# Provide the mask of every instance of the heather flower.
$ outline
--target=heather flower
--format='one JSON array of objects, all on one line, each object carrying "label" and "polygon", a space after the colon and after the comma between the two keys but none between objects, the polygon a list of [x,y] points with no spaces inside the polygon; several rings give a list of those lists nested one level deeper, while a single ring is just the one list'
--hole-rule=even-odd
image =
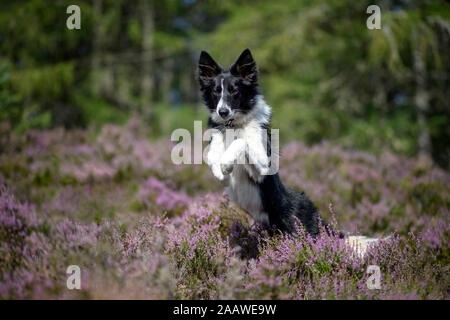
[{"label": "heather flower", "polygon": [[151,208],[156,210],[159,212],[169,212],[173,214],[180,213],[187,206],[190,201],[190,199],[185,193],[181,192],[177,192],[167,187],[164,183],[153,177],[151,177],[144,182],[141,186],[136,197],[145,208]]},{"label": "heather flower", "polygon": [[73,177],[77,181],[82,182],[87,182],[91,180],[98,180],[111,179],[114,175],[116,171],[109,165],[105,163],[96,161],[87,161],[80,164],[71,164],[67,163],[62,166],[61,171],[62,175],[69,177]]},{"label": "heather flower", "polygon": [[[448,299],[449,267],[449,233],[450,173],[436,167],[427,158],[408,158],[384,152],[377,156],[336,146],[326,142],[310,147],[300,142],[287,143],[281,150],[280,177],[289,187],[306,192],[335,230],[342,230],[353,238],[340,239],[323,231],[315,240],[308,236],[300,225],[293,235],[284,235],[252,222],[248,215],[230,202],[222,192],[222,186],[215,181],[206,165],[173,165],[170,159],[171,143],[165,139],[149,140],[146,126],[135,117],[125,126],[105,125],[97,137],[89,130],[64,130],[30,131],[22,136],[10,131],[1,137],[0,170],[0,299],[24,298],[114,298],[291,299]],[[82,290],[67,291],[65,268],[71,264],[78,264],[82,271]],[[369,265],[379,265],[381,273],[381,290],[370,290],[367,286]],[[364,248],[356,248],[349,243],[359,235],[377,239]]]}]

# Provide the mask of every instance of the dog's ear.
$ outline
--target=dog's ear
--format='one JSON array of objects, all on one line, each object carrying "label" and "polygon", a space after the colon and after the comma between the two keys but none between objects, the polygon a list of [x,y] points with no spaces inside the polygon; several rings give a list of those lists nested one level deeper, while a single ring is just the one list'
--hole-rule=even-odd
[{"label": "dog's ear", "polygon": [[231,66],[230,71],[234,76],[239,76],[243,78],[246,84],[256,84],[257,80],[257,69],[256,64],[249,49],[245,49],[241,54],[235,63]]},{"label": "dog's ear", "polygon": [[216,76],[222,72],[222,69],[207,52],[203,51],[202,51],[200,55],[198,66],[198,77],[200,84],[207,84]]}]

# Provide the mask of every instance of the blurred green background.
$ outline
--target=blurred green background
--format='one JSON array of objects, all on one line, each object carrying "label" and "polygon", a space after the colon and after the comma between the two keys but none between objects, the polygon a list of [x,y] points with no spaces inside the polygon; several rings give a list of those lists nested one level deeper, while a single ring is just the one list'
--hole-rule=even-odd
[{"label": "blurred green background", "polygon": [[[153,137],[167,136],[177,127],[193,128],[193,119],[206,119],[206,112],[201,104],[194,70],[200,50],[206,50],[226,67],[247,47],[252,50],[261,72],[261,86],[267,100],[274,110],[273,127],[280,128],[281,141],[302,140],[309,145],[328,140],[346,147],[368,150],[376,154],[385,149],[410,156],[421,154],[430,155],[438,165],[448,169],[450,152],[449,142],[450,6],[447,1],[352,1],[348,0],[220,1],[178,0],[144,1],[106,0],[78,1],[52,0],[32,0],[28,1],[2,1],[0,13],[0,123],[20,133],[30,129],[94,127],[99,128],[106,123],[124,123],[132,115],[138,115],[147,122]],[[81,7],[81,30],[68,30],[66,26],[66,8],[73,3]],[[381,30],[370,30],[366,28],[367,6],[377,4],[381,9]]]}]

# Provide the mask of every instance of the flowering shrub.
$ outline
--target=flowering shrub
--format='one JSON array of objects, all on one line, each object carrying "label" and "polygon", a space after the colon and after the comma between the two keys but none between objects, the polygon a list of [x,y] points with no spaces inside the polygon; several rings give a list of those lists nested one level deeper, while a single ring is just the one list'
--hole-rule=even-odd
[{"label": "flowering shrub", "polygon": [[153,177],[148,179],[141,185],[137,195],[138,200],[137,204],[147,209],[151,209],[168,212],[173,214],[182,213],[189,201],[189,197],[184,193],[180,192],[176,192],[167,187],[164,183]]},{"label": "flowering shrub", "polygon": [[[0,299],[21,298],[64,298],[246,299],[447,299],[450,280],[449,246],[450,174],[436,167],[426,158],[406,158],[387,153],[378,156],[339,148],[326,143],[310,147],[296,141],[282,147],[280,173],[283,182],[293,188],[306,191],[325,218],[347,233],[382,238],[379,242],[371,244],[363,257],[353,250],[346,241],[324,232],[314,241],[298,225],[297,232],[290,236],[277,234],[271,237],[263,227],[252,223],[248,216],[227,199],[205,165],[173,165],[170,159],[170,142],[149,140],[144,126],[135,120],[123,127],[107,125],[97,134],[90,131],[31,131],[21,137],[11,132],[0,142],[0,283]],[[81,270],[81,290],[69,290],[66,285],[68,265],[78,265]],[[381,272],[381,289],[369,289],[367,267],[378,265]]]}]

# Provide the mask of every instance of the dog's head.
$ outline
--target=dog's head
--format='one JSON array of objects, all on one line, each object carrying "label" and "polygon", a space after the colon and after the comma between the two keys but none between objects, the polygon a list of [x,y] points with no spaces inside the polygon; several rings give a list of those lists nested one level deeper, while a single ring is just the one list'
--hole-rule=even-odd
[{"label": "dog's head", "polygon": [[258,95],[257,84],[257,71],[256,64],[249,49],[245,49],[229,70],[225,70],[215,62],[213,58],[206,52],[202,51],[199,59],[198,72],[198,79],[203,99],[211,114],[211,119],[217,123],[225,123],[229,121],[237,120],[241,119],[252,110],[256,103],[256,96]]}]

